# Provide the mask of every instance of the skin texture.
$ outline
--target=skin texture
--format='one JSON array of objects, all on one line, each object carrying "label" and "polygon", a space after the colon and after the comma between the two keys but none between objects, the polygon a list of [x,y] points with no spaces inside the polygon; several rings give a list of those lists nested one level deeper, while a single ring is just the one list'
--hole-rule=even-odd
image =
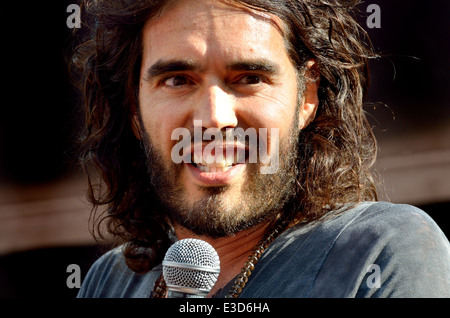
[{"label": "skin texture", "polygon": [[[267,150],[273,155],[276,143],[280,143],[280,154],[291,152],[292,146],[288,141],[312,120],[317,107],[317,91],[318,83],[306,81],[304,92],[298,93],[298,77],[305,76],[294,68],[285,49],[281,22],[275,17],[253,14],[247,10],[218,2],[183,0],[169,3],[158,16],[148,21],[143,30],[143,57],[141,67],[139,98],[139,112],[136,116],[137,136],[144,139],[160,162],[158,173],[168,175],[167,187],[175,188],[178,200],[188,207],[195,207],[213,197],[218,208],[214,210],[218,222],[243,222],[252,217],[256,209],[243,207],[242,201],[269,201],[260,194],[250,190],[258,185],[257,180],[265,180],[257,174],[257,165],[238,164],[226,172],[199,173],[191,164],[174,164],[171,159],[171,150],[178,141],[170,139],[172,132],[179,127],[193,130],[195,121],[201,121],[203,129],[250,128],[278,128],[280,138],[266,138]],[[217,251],[221,260],[221,273],[211,295],[238,274],[249,253],[262,237],[270,221],[266,220],[250,227],[222,237],[196,233],[180,222],[181,217],[173,223],[178,238],[197,237],[209,242]],[[202,218],[202,214],[181,216],[185,218]],[[314,66],[314,61],[308,61],[306,72]]]}]

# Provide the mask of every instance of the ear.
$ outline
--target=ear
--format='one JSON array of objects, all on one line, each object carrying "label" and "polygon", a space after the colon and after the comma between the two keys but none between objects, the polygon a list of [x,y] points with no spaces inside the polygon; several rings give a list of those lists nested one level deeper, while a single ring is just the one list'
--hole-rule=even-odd
[{"label": "ear", "polygon": [[317,66],[317,62],[314,60],[309,60],[306,65],[305,78],[305,87],[302,101],[299,113],[299,130],[304,129],[308,124],[314,120],[319,103],[318,93],[320,82],[320,75]]},{"label": "ear", "polygon": [[130,122],[133,133],[138,140],[142,140],[142,135],[141,130],[142,132],[141,122],[139,118],[138,110],[135,104],[134,103],[131,107],[131,109]]}]

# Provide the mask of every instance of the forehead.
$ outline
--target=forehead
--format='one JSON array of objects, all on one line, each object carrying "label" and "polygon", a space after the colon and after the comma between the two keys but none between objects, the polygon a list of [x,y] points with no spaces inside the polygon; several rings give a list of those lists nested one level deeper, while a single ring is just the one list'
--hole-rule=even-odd
[{"label": "forehead", "polygon": [[284,48],[283,23],[279,18],[273,15],[252,10],[230,3],[213,0],[178,0],[169,2],[158,15],[150,19],[144,26],[143,35],[144,56],[152,56],[162,58],[166,50],[177,51],[181,55],[191,51],[204,56],[208,53],[214,51],[229,54],[250,54],[256,52],[263,54],[269,50],[279,50]]},{"label": "forehead", "polygon": [[[175,22],[181,22],[186,25],[192,23],[193,25],[204,26],[207,21],[214,17],[224,17],[228,19],[233,19],[240,15],[244,15],[248,18],[253,17],[253,20],[265,21],[271,23],[282,32],[283,28],[283,23],[280,18],[273,14],[267,13],[246,7],[242,4],[231,0],[228,1],[224,0],[170,0],[162,8],[159,14],[152,18],[149,22],[154,26],[167,20],[173,24]],[[174,18],[178,18],[180,20],[174,20]]]}]

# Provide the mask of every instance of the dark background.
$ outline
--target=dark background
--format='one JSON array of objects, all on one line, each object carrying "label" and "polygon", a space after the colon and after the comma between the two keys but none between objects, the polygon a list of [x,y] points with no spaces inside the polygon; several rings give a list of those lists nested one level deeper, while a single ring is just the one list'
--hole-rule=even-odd
[{"label": "dark background", "polygon": [[[67,6],[76,1],[12,1],[0,0],[0,61],[1,65],[0,124],[0,182],[4,187],[37,185],[61,178],[69,178],[79,171],[73,151],[73,141],[81,118],[79,109],[80,99],[70,82],[65,61],[71,46],[71,29],[66,27]],[[450,28],[449,24],[450,0],[413,1],[373,0],[361,4],[360,20],[365,27],[366,7],[373,2],[381,7],[381,29],[367,29],[375,48],[386,56],[382,60],[371,62],[372,84],[367,101],[379,106],[369,110],[376,123],[375,132],[380,142],[381,154],[383,150],[383,143],[395,138],[408,138],[422,132],[437,133],[450,124],[449,55]],[[46,247],[0,255],[0,297],[74,297],[78,290],[66,288],[66,269],[69,264],[80,264],[84,276],[90,265],[102,252],[94,245]],[[450,235],[449,223],[450,193],[448,199],[419,205],[434,218],[446,234]]]}]

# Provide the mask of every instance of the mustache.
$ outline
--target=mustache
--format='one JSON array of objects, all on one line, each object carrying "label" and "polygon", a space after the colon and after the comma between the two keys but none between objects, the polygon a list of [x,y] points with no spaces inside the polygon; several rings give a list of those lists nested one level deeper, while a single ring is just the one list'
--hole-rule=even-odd
[{"label": "mustache", "polygon": [[190,142],[194,144],[197,143],[201,143],[205,141],[209,142],[213,140],[217,142],[223,141],[224,143],[228,142],[237,143],[247,147],[254,143],[255,145],[258,138],[258,135],[255,128],[248,128],[246,131],[242,128],[224,128],[220,129],[216,128],[206,128],[202,127],[200,132],[200,128],[193,128],[189,129],[190,134],[191,138]]}]

